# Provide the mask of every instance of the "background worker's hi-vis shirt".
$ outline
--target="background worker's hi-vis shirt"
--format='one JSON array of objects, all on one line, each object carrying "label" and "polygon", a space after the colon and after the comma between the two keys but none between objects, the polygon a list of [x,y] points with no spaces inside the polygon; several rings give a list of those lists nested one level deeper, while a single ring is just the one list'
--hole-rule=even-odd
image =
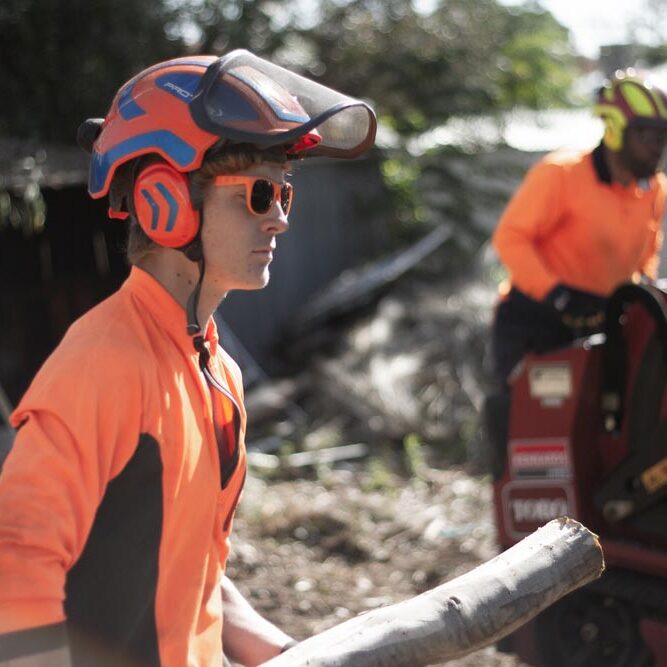
[{"label": "background worker's hi-vis shirt", "polygon": [[[217,343],[215,324],[211,320],[205,336],[211,354],[210,369],[234,400],[209,387],[201,373],[191,337],[187,335],[185,311],[151,276],[135,267],[121,289],[77,321],[39,372],[12,417],[15,426],[21,425],[0,479],[0,660],[53,647],[69,635],[74,665],[207,666],[221,664],[222,603],[219,585],[228,553],[231,521],[245,479],[245,417],[239,368]],[[238,463],[221,485],[221,471],[238,450]],[[227,433],[226,443],[215,440],[214,414],[226,419],[217,431]]]},{"label": "background worker's hi-vis shirt", "polygon": [[664,174],[659,174],[642,184],[635,182],[626,187],[611,180],[600,146],[591,153],[560,151],[548,155],[530,169],[522,184],[512,197],[499,222],[493,237],[493,245],[510,275],[511,285],[539,302],[556,284],[563,283],[586,292],[607,296],[621,283],[630,280],[639,271],[653,279],[657,277],[666,191]]}]

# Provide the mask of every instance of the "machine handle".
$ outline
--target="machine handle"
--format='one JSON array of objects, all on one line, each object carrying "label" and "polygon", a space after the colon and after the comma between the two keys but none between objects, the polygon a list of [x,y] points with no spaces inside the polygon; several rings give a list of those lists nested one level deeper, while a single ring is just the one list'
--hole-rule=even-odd
[{"label": "machine handle", "polygon": [[625,340],[622,334],[624,323],[624,315],[628,306],[637,303],[643,306],[655,322],[656,333],[661,341],[667,365],[667,310],[664,293],[656,287],[644,284],[624,283],[617,288],[608,300],[605,317],[605,344],[603,350],[603,374],[601,400],[601,407],[605,431],[618,434],[622,428],[627,378],[627,352]]}]

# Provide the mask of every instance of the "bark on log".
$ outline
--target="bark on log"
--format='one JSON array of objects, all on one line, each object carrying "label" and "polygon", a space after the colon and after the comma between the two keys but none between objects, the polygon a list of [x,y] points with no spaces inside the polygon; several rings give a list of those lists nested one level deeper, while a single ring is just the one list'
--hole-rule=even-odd
[{"label": "bark on log", "polygon": [[604,558],[597,537],[581,524],[569,518],[561,518],[548,523],[511,548],[466,574],[411,599],[362,614],[303,641],[283,654],[265,663],[265,667],[418,667],[449,661],[476,651],[506,636],[568,593],[599,577],[604,569]]}]

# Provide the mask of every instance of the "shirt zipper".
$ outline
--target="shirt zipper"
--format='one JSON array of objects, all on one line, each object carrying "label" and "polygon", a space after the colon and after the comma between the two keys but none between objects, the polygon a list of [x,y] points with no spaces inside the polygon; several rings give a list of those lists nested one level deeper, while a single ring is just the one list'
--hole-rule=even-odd
[{"label": "shirt zipper", "polygon": [[[221,488],[226,488],[238,464],[240,453],[240,435],[241,427],[240,408],[235,398],[231,392],[215,378],[207,365],[203,365],[201,369],[207,383],[209,390],[214,389],[222,394],[231,401],[233,408],[234,436],[234,446],[231,457],[227,461],[225,456],[226,448],[217,442],[220,464]],[[211,401],[215,400],[215,396],[211,393]],[[212,419],[214,419],[213,408],[211,405]],[[223,427],[224,434],[224,425],[220,425]]]}]

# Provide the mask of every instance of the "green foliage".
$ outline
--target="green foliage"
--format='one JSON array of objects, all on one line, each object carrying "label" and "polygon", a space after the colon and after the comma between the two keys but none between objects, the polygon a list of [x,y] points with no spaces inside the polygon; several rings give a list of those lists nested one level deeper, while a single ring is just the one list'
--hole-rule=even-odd
[{"label": "green foliage", "polygon": [[528,5],[520,10],[509,11],[503,18],[501,45],[497,60],[498,66],[493,76],[496,101],[498,109],[510,109],[516,106],[522,106],[534,109],[543,109],[555,106],[566,106],[570,104],[569,95],[575,71],[574,54],[569,44],[567,30],[557,22],[550,13]]},{"label": "green foliage", "polygon": [[362,490],[367,493],[376,492],[390,493],[395,492],[399,484],[398,477],[392,472],[389,463],[381,457],[377,456],[370,459],[367,466],[366,471],[362,478],[361,483]]},{"label": "green foliage", "polygon": [[419,160],[402,149],[411,137],[439,126],[454,116],[491,115],[518,105],[539,108],[567,103],[567,91],[573,77],[574,62],[566,30],[534,3],[508,8],[496,0],[435,0],[431,13],[418,12],[412,0],[317,0],[296,3],[291,0],[81,0],[5,0],[0,6],[0,85],[3,91],[3,112],[0,116],[0,137],[8,135],[72,144],[81,120],[105,115],[117,87],[137,72],[155,62],[191,52],[220,53],[242,46],[347,93],[370,100],[384,124],[393,130],[399,142],[383,166],[397,226],[411,233],[420,223],[429,221],[417,187],[422,167]]},{"label": "green foliage", "polygon": [[411,155],[404,149],[410,139],[457,116],[491,116],[518,106],[537,109],[568,104],[568,90],[577,72],[567,30],[558,24],[552,15],[533,4],[509,8],[494,0],[439,0],[430,14],[420,13],[409,0],[321,0],[318,23],[301,28],[296,23],[280,52],[286,63],[331,86],[371,101],[384,125],[392,129],[398,139],[398,146],[387,153],[382,172],[393,203],[394,228],[400,238],[411,236],[422,223],[433,222],[418,190],[425,159]]},{"label": "green foliage", "polygon": [[400,237],[402,231],[405,231],[416,223],[424,222],[422,209],[417,185],[420,175],[420,168],[416,161],[404,153],[400,155],[387,157],[381,164],[381,171],[385,186],[392,204],[391,209],[398,228],[397,233]]},{"label": "green foliage", "polygon": [[573,63],[566,30],[557,24],[550,14],[531,5],[508,9],[494,0],[440,0],[431,14],[418,13],[410,0],[324,0],[302,4],[287,0],[161,0],[148,3],[131,0],[5,0],[0,9],[0,62],[6,64],[0,71],[5,106],[0,121],[0,133],[71,142],[81,119],[104,114],[118,85],[149,64],[191,51],[221,53],[240,46],[282,62],[347,93],[372,100],[379,113],[400,135],[408,136],[438,125],[457,114],[485,114],[519,104],[536,107],[565,101]]},{"label": "green foliage", "polygon": [[238,48],[244,48],[263,56],[271,56],[284,46],[292,31],[291,27],[297,19],[295,3],[291,0],[187,0],[181,3],[182,19],[196,35],[196,50],[201,53],[222,53]]},{"label": "green foliage", "polygon": [[183,46],[181,39],[168,37],[173,23],[178,20],[178,12],[167,8],[166,2],[138,2],[130,0],[4,0],[0,9],[0,87],[3,92],[3,112],[0,116],[0,135],[10,135],[70,143],[74,141],[78,126],[84,118],[104,115],[118,86],[145,66],[182,52]]},{"label": "green foliage", "polygon": [[42,232],[46,219],[46,204],[38,184],[34,182],[28,185],[22,192],[13,195],[6,191],[0,190],[0,230],[6,227],[10,227],[21,232],[24,236],[28,237]]},{"label": "green foliage", "polygon": [[410,136],[441,124],[454,115],[486,114],[520,105],[536,108],[565,103],[574,72],[574,59],[566,31],[550,14],[531,5],[510,9],[493,0],[441,0],[429,15],[417,12],[410,0],[379,2],[375,0],[321,0],[320,22],[301,31],[295,25],[293,42],[299,45],[299,56],[293,56],[295,64],[306,62],[305,71],[326,83],[354,95],[372,100],[383,120],[402,136]]},{"label": "green foliage", "polygon": [[423,444],[419,436],[415,433],[406,435],[403,441],[403,445],[408,469],[413,477],[420,479],[424,477],[424,472],[428,467],[424,453]]}]

